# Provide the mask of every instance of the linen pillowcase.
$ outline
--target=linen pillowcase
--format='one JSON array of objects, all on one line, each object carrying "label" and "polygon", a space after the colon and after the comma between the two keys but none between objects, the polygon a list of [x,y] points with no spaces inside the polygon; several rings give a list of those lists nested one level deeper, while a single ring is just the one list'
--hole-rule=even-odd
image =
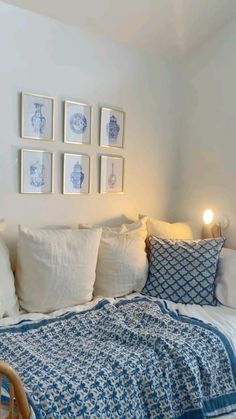
[{"label": "linen pillowcase", "polygon": [[[148,236],[154,235],[159,238],[168,239],[172,239],[191,240],[195,238],[200,238],[201,234],[195,226],[195,228],[189,223],[183,222],[179,222],[171,223],[164,221],[148,217],[146,217],[147,221],[147,232]],[[142,214],[140,217],[144,217]]]},{"label": "linen pillowcase", "polygon": [[54,230],[33,230],[20,226],[17,250],[16,283],[20,304],[26,311],[47,313],[62,308],[88,302],[92,297],[99,244],[101,235],[101,230],[70,230],[66,229]]},{"label": "linen pillowcase", "polygon": [[145,250],[145,242],[141,236],[130,233],[123,233],[116,235],[110,232],[110,237],[107,232],[101,239],[98,256],[98,260],[96,272],[96,278],[94,288],[94,296],[115,297],[120,297],[129,294],[134,291],[140,292],[146,282],[148,270],[148,265],[147,256]]},{"label": "linen pillowcase", "polygon": [[144,240],[146,240],[147,236],[147,222],[148,218],[147,216],[143,216],[137,221],[130,223],[122,224],[121,228],[123,233],[135,234],[136,235],[138,234]]},{"label": "linen pillowcase", "polygon": [[179,303],[205,305],[216,305],[217,301],[215,297],[215,279],[219,255],[224,243],[224,238],[209,239],[192,241],[161,239],[152,236],[149,238],[150,246],[150,262],[148,279],[143,290],[145,294]]},{"label": "linen pillowcase", "polygon": [[219,266],[216,279],[216,296],[219,302],[224,305],[236,309],[236,251],[232,249],[228,249],[224,248],[221,252],[219,260]]},{"label": "linen pillowcase", "polygon": [[[15,291],[14,276],[11,267],[9,251],[1,236],[0,237],[0,318],[7,316],[13,316],[19,314],[19,306]],[[3,225],[0,225],[0,231],[4,230],[3,229]]]},{"label": "linen pillowcase", "polygon": [[85,229],[102,228],[102,235],[104,238],[107,234],[109,236],[112,235],[118,235],[127,233],[132,234],[138,235],[144,239],[142,240],[146,240],[147,236],[147,221],[148,217],[144,216],[140,216],[140,220],[129,223],[124,223],[119,226],[114,227],[104,226],[98,225],[98,226],[90,224],[79,224],[79,229]]},{"label": "linen pillowcase", "polygon": [[[119,227],[112,228],[104,226],[99,248],[96,275],[96,279],[94,287],[94,296],[119,297],[129,294],[134,291],[140,292],[146,282],[148,270],[148,262],[145,250],[145,240],[147,235],[146,226],[146,218],[130,224],[124,224]],[[88,228],[88,225],[80,225],[80,228]]]}]

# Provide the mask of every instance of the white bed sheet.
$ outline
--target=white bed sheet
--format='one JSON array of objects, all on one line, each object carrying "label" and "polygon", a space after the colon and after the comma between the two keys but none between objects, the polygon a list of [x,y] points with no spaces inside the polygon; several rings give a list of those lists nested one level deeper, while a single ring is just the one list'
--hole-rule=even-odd
[{"label": "white bed sheet", "polygon": [[[236,310],[223,306],[211,307],[213,306],[205,306],[178,304],[167,301],[166,302],[168,306],[172,310],[178,310],[180,314],[199,319],[216,327],[229,339],[236,355]],[[21,321],[39,321],[43,319],[50,319],[61,315],[67,312],[74,311],[79,312],[93,308],[97,303],[103,299],[102,297],[98,297],[88,303],[55,311],[55,312],[49,314],[33,313],[23,313],[17,316],[5,318],[0,320],[0,327],[17,324]],[[220,417],[223,419],[236,419],[236,413]],[[131,299],[141,294],[134,293],[124,298]],[[105,298],[113,303],[121,299]],[[34,416],[32,413],[32,419]]]},{"label": "white bed sheet", "polygon": [[[49,314],[37,313],[27,313],[23,312],[18,315],[11,317],[7,317],[0,319],[0,327],[3,326],[8,326],[16,324],[22,321],[39,321],[45,319],[51,319],[59,316],[68,312],[72,312],[73,311],[78,312],[87,310],[92,308],[95,307],[98,302],[104,299],[105,298],[96,297],[95,299],[88,303],[62,309],[53,312]],[[114,303],[114,299],[110,299],[106,298],[108,300]]]},{"label": "white bed sheet", "polygon": [[174,310],[178,309],[181,314],[199,319],[205,322],[205,323],[209,323],[217,327],[229,340],[234,349],[236,355],[236,310],[223,306],[219,306],[215,307],[211,306],[200,306],[194,305],[176,304],[168,301],[168,307]]}]

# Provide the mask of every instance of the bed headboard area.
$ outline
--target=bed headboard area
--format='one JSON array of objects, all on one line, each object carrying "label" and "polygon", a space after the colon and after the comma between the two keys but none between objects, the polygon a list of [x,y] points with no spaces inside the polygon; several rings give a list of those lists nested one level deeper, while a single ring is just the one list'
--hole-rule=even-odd
[{"label": "bed headboard area", "polygon": [[100,226],[110,226],[112,227],[119,226],[124,223],[130,223],[134,220],[123,214],[120,215],[112,218],[102,219],[93,219],[93,220],[85,218],[84,219],[80,218],[77,222],[65,223],[50,223],[41,224],[39,223],[31,224],[19,222],[18,224],[13,224],[9,225],[4,218],[0,219],[0,233],[2,236],[10,251],[11,261],[13,269],[15,268],[16,250],[17,242],[19,226],[22,225],[33,228],[38,229],[55,229],[53,230],[62,229],[77,229],[80,224],[86,224]]}]

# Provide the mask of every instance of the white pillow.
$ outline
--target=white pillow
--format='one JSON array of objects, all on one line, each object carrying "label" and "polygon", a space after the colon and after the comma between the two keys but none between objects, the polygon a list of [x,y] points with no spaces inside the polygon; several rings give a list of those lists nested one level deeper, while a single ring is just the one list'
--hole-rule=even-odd
[{"label": "white pillow", "polygon": [[137,234],[145,240],[146,240],[147,236],[147,223],[148,217],[146,216],[142,216],[138,221],[131,223],[126,224],[122,224],[122,230],[124,233],[135,234],[135,235]]},{"label": "white pillow", "polygon": [[[119,226],[113,227],[106,226],[102,226],[102,235],[104,238],[107,234],[109,236],[112,235],[118,235],[128,233],[138,235],[144,239],[142,240],[146,240],[147,236],[147,221],[148,217],[144,216],[140,216],[140,219],[137,221],[129,223],[124,223]],[[79,229],[88,229],[97,228],[99,227],[91,224],[79,224]]]},{"label": "white pillow", "polygon": [[[19,314],[19,307],[17,298],[15,293],[14,276],[11,267],[9,253],[8,249],[4,242],[0,236],[0,318],[7,316],[13,316]],[[0,231],[3,231],[4,227],[2,222],[0,222]]]},{"label": "white pillow", "polygon": [[216,280],[216,296],[220,303],[226,306],[228,306],[236,309],[236,251],[232,249],[228,249],[224,248],[221,252],[219,260],[218,270]]},{"label": "white pillow", "polygon": [[146,282],[148,270],[148,265],[147,256],[145,250],[145,241],[138,235],[127,233],[122,233],[118,235],[102,236],[99,249],[96,273],[96,279],[94,287],[94,296],[115,297],[120,297],[128,294],[134,291],[140,292]]},{"label": "white pillow", "polygon": [[193,231],[190,225],[191,224],[181,222],[171,223],[152,218],[148,218],[147,221],[147,230],[148,236],[153,235],[159,238],[166,239],[180,239],[185,240],[192,239],[194,238],[193,233]]},{"label": "white pillow", "polygon": [[[146,218],[137,222],[129,224],[124,224],[118,228],[112,228],[104,227],[99,248],[97,268],[96,271],[96,279],[94,287],[94,295],[108,297],[120,297],[128,294],[134,291],[140,292],[146,282],[148,270],[148,265],[147,256],[145,250],[145,240],[147,235],[146,226]],[[88,228],[88,225],[81,225],[80,228]]]},{"label": "white pillow", "polygon": [[54,230],[33,230],[20,226],[17,250],[17,263],[16,270],[17,288],[20,304],[26,311],[47,313],[61,308],[83,303],[90,301],[92,297],[97,259],[98,250],[101,234],[101,229],[91,230],[70,230],[66,229]]}]

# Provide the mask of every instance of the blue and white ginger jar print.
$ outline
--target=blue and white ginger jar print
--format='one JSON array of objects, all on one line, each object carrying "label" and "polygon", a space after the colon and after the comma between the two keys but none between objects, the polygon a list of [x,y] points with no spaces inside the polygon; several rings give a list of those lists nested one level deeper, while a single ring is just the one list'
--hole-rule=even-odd
[{"label": "blue and white ginger jar print", "polygon": [[74,165],[73,169],[73,173],[72,171],[70,178],[74,189],[81,189],[84,179],[85,175],[84,175],[82,167],[80,163],[78,162]]},{"label": "blue and white ginger jar print", "polygon": [[31,119],[31,123],[35,133],[39,135],[44,133],[43,132],[46,124],[46,119],[44,115],[43,117],[42,110],[43,104],[39,103],[34,103],[35,108],[35,112],[32,117]]},{"label": "blue and white ginger jar print", "polygon": [[83,134],[86,130],[88,124],[87,121],[86,116],[81,113],[76,113],[72,115],[70,119],[70,127],[72,131],[76,134]]},{"label": "blue and white ginger jar print", "polygon": [[35,187],[42,187],[45,183],[45,168],[44,164],[39,163],[39,161],[37,161],[31,165],[30,166],[30,184]]},{"label": "blue and white ginger jar print", "polygon": [[109,122],[106,125],[106,129],[110,144],[111,143],[116,143],[120,131],[120,127],[114,114],[110,118]]}]

